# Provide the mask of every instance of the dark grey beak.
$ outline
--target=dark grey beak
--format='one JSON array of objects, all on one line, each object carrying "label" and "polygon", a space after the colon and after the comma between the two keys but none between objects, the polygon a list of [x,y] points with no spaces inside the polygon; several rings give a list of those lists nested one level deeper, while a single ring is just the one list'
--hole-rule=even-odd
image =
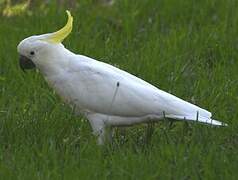
[{"label": "dark grey beak", "polygon": [[31,59],[27,58],[26,56],[20,55],[19,62],[20,67],[25,73],[25,69],[31,69],[35,68],[35,64],[33,63]]}]

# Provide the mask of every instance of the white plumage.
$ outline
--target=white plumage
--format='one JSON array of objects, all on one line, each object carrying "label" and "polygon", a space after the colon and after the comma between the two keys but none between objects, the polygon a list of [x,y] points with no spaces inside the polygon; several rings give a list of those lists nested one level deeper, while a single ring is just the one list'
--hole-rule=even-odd
[{"label": "white plumage", "polygon": [[[84,114],[90,122],[94,132],[99,135],[99,143],[103,143],[105,139],[105,128],[107,127],[131,125],[144,122],[153,121],[157,121],[165,117],[179,120],[198,121],[204,123],[215,125],[222,125],[221,122],[211,119],[211,113],[197,106],[187,102],[161,90],[150,84],[126,72],[108,64],[95,60],[85,56],[75,54],[66,49],[60,42],[55,43],[48,39],[53,35],[54,41],[58,38],[56,33],[29,37],[22,41],[18,46],[18,52],[30,61],[40,70],[47,81],[65,101],[73,106],[80,113]],[[24,68],[24,63],[20,66]],[[61,30],[61,37],[63,30]],[[30,54],[28,52],[35,52]],[[70,14],[68,14],[70,19]]]}]

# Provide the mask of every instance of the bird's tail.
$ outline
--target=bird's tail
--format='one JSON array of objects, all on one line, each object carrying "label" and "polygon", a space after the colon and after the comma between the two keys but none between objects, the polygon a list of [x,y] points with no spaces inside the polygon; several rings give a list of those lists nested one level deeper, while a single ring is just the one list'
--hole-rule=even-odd
[{"label": "bird's tail", "polygon": [[210,124],[216,126],[229,126],[225,123],[221,122],[217,120],[212,119],[208,117],[197,116],[197,117],[188,116],[172,115],[166,115],[167,118],[177,119],[178,120],[191,121],[195,121],[207,124]]}]

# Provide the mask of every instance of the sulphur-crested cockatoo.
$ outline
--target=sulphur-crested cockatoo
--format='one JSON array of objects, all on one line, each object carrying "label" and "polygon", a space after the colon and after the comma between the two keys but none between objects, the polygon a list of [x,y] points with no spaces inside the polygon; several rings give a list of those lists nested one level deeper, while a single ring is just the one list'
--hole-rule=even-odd
[{"label": "sulphur-crested cockatoo", "polygon": [[25,69],[38,68],[48,83],[64,100],[75,108],[77,112],[83,114],[89,121],[92,127],[94,133],[98,135],[98,142],[102,144],[111,130],[111,127],[120,126],[124,126],[153,121],[158,121],[165,118],[190,121],[197,121],[203,123],[215,125],[224,125],[221,122],[211,119],[211,113],[206,110],[199,107],[163,91],[139,78],[113,66],[93,59],[82,55],[75,54],[64,47],[61,42],[69,35],[72,29],[73,19],[69,11],[67,11],[68,19],[67,24],[57,32],[40,35],[31,36],[21,41],[17,48],[20,55],[20,68]]}]

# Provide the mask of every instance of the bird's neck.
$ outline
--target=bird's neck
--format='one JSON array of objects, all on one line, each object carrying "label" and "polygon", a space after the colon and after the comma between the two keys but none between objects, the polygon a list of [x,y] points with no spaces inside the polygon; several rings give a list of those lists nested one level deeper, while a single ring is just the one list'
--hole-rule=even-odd
[{"label": "bird's neck", "polygon": [[40,61],[44,63],[40,64],[37,66],[38,68],[45,78],[49,78],[53,76],[56,76],[64,72],[67,68],[69,64],[70,60],[75,54],[62,46],[60,46],[56,48],[55,47],[53,51],[50,51],[50,53],[46,53],[46,54]]}]

